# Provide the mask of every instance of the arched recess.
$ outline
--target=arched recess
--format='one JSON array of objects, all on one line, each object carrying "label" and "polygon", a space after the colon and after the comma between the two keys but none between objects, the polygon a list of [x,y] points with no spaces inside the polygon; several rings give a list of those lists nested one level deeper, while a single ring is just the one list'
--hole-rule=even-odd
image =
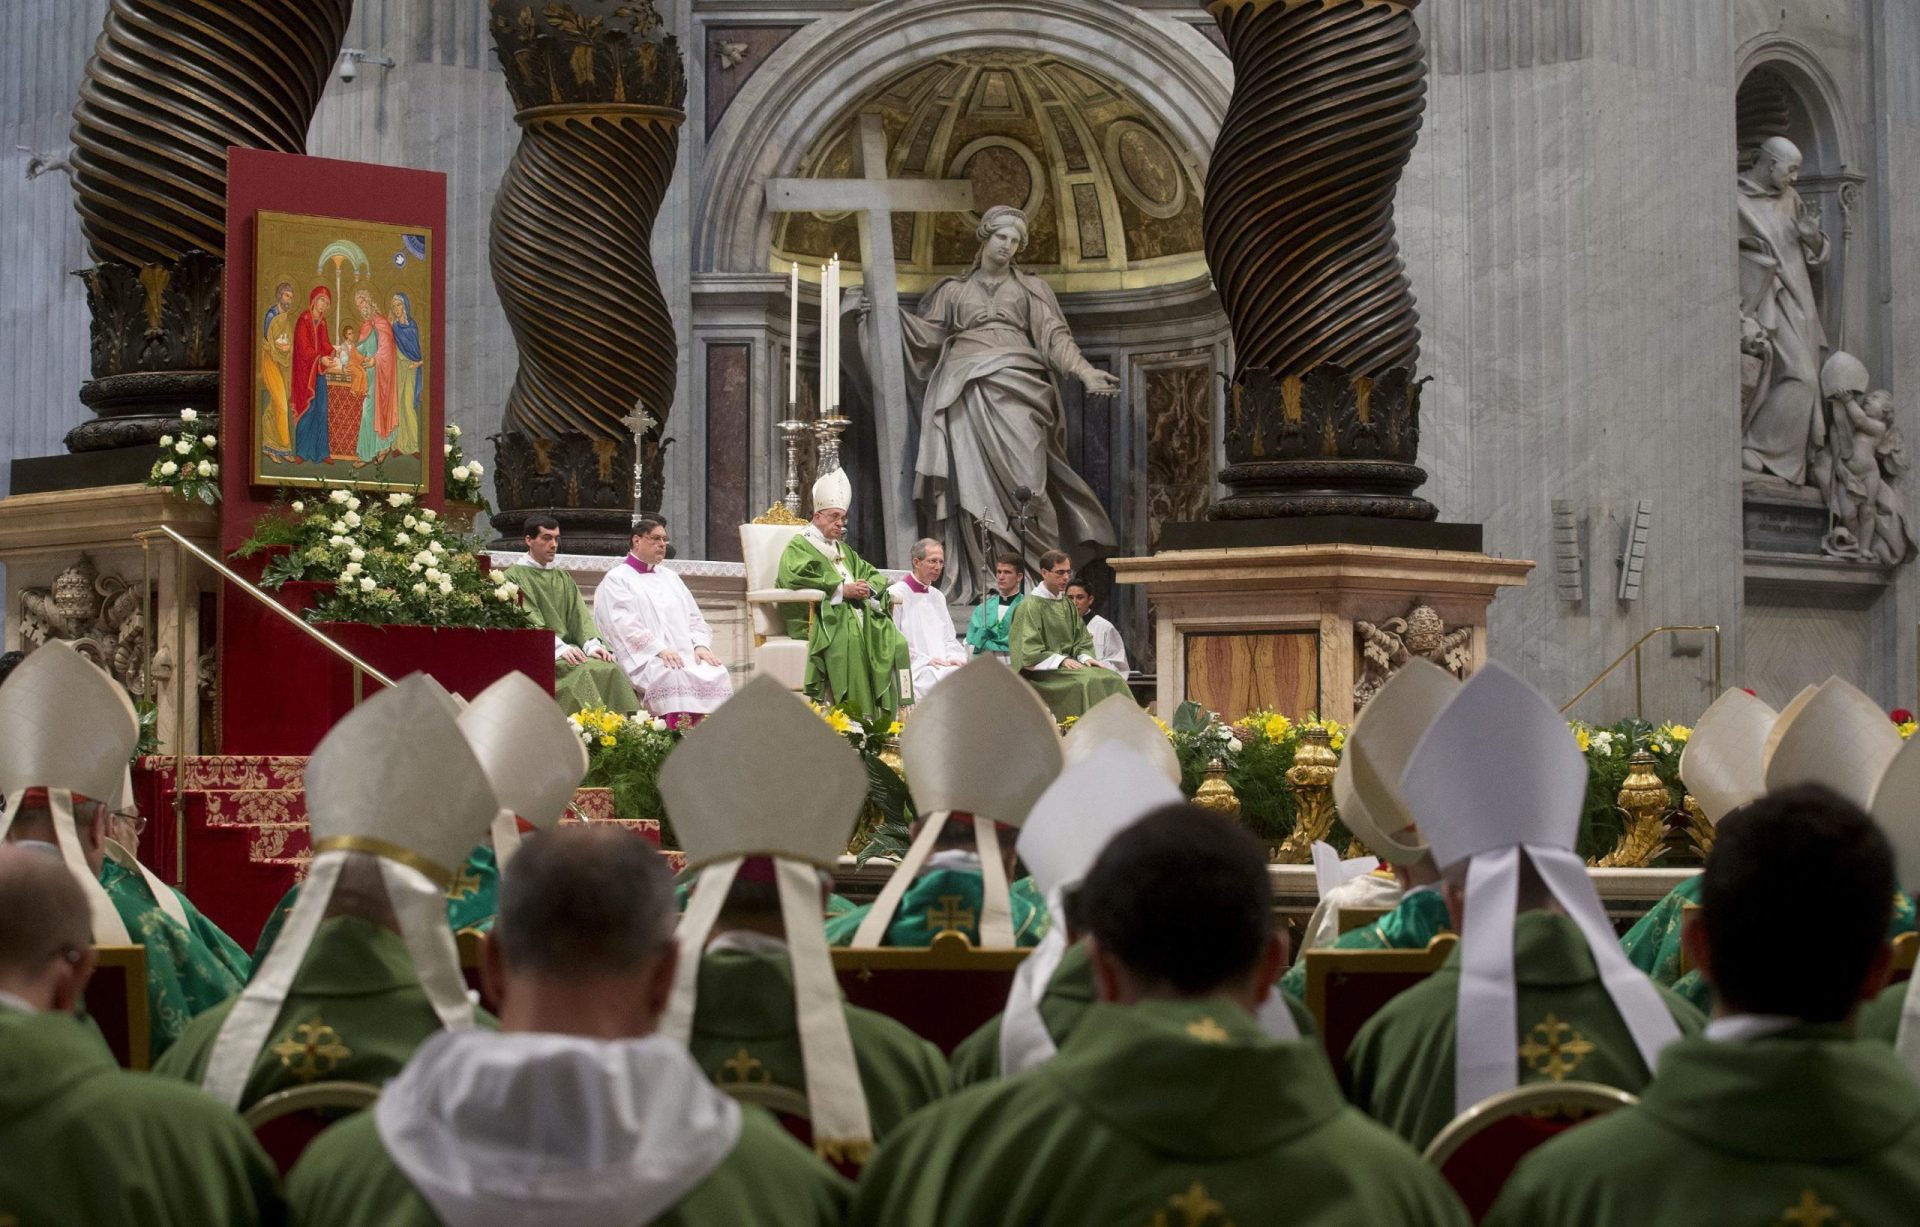
[{"label": "arched recess", "polygon": [[1222,52],[1187,23],[1149,15],[1111,0],[883,0],[835,19],[816,22],[781,46],[734,101],[708,146],[715,153],[704,169],[696,216],[695,273],[764,273],[771,245],[773,224],[764,204],[764,182],[791,173],[824,124],[841,112],[847,99],[872,90],[913,62],[947,53],[1010,48],[1047,52],[1081,64],[1127,88],[1161,120],[1196,182],[1201,181],[1231,93],[1231,66]]}]

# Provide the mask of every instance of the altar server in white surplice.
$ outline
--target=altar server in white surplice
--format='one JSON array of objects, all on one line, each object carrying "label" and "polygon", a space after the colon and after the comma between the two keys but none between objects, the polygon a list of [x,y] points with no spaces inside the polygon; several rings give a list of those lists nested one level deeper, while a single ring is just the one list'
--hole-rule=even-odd
[{"label": "altar server in white surplice", "polygon": [[908,643],[915,699],[922,698],[937,683],[968,662],[969,653],[956,634],[948,604],[938,585],[944,570],[944,546],[930,538],[922,538],[912,549],[910,575],[892,585],[890,591],[900,606],[895,620]]},{"label": "altar server in white surplice", "polygon": [[669,544],[667,525],[659,518],[642,518],[634,524],[630,554],[607,574],[596,591],[593,608],[598,637],[625,670],[649,711],[676,727],[692,726],[726,701],[733,692],[728,670],[711,650],[712,631],[681,578],[662,566]]}]

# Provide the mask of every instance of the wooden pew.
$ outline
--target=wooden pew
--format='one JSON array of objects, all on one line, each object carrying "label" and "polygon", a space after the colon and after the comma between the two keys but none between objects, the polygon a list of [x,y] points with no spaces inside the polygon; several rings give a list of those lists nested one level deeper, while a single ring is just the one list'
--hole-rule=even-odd
[{"label": "wooden pew", "polygon": [[103,1034],[118,1063],[124,1068],[145,1071],[151,1066],[151,1024],[147,986],[146,953],[143,945],[95,945],[97,963],[84,992],[85,1011]]}]

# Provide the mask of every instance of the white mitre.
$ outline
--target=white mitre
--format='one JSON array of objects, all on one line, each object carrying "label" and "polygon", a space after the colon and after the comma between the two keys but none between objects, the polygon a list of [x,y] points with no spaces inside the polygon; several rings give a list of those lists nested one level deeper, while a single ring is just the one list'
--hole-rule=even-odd
[{"label": "white mitre", "polygon": [[31,789],[45,788],[48,808],[61,858],[87,898],[93,940],[100,944],[127,945],[131,940],[123,921],[86,859],[73,817],[75,798],[110,805],[117,799],[138,741],[138,717],[122,686],[67,645],[55,639],[30,652],[0,687],[0,790],[6,797],[0,816],[0,841],[4,841]]},{"label": "white mitre", "polygon": [[463,708],[457,722],[488,780],[499,806],[491,825],[496,863],[503,872],[522,843],[516,816],[545,831],[559,824],[589,765],[585,747],[549,692],[517,670],[500,678]]},{"label": "white mitre", "polygon": [[[1920,890],[1920,736],[1908,739],[1886,768],[1876,786],[1870,812],[1890,842],[1895,855],[1897,886],[1911,893]],[[1920,1079],[1920,976],[1909,980],[1895,1039],[1895,1050],[1908,1071]]]},{"label": "white mitre", "polygon": [[1461,685],[1447,670],[1415,656],[1390,678],[1365,707],[1347,735],[1332,787],[1338,816],[1362,844],[1388,863],[1404,867],[1416,864],[1428,855],[1427,843],[1415,826],[1415,816],[1401,794],[1401,775],[1420,740],[1459,691]]},{"label": "white mitre", "polygon": [[1516,1086],[1515,1053],[1519,1046],[1514,958],[1514,931],[1523,852],[1585,939],[1605,987],[1649,1071],[1658,1067],[1658,1053],[1680,1033],[1653,983],[1627,960],[1575,847],[1588,776],[1587,762],[1554,705],[1531,686],[1496,663],[1487,663],[1464,684],[1421,738],[1401,776],[1400,788],[1441,870],[1468,865],[1456,1032],[1456,1112]]},{"label": "white mitre", "polygon": [[1009,890],[995,823],[1020,828],[1034,802],[1062,769],[1061,735],[1036,691],[994,658],[980,656],[948,677],[917,706],[901,737],[901,759],[922,829],[854,933],[852,948],[879,948],[903,897],[930,856],[950,815],[971,817],[981,860],[983,899],[978,928],[983,948],[1015,946]]},{"label": "white mitre", "polygon": [[1182,776],[1179,760],[1165,731],[1129,694],[1115,694],[1103,699],[1079,718],[1063,737],[1062,746],[1064,764],[1068,768],[1089,757],[1098,749],[1112,744],[1123,745],[1177,788]]},{"label": "white mitre", "polygon": [[1805,687],[1780,711],[1770,731],[1762,753],[1763,775],[1772,758],[1779,741],[1800,710],[1819,691],[1819,685],[1810,685]]},{"label": "white mitre", "polygon": [[1871,810],[1877,785],[1904,744],[1886,712],[1871,698],[1846,681],[1834,676],[1784,711],[1771,735],[1772,752],[1765,769],[1765,791],[1772,792],[1799,785],[1822,785],[1864,810]]},{"label": "white mitre", "polygon": [[826,510],[849,510],[853,495],[850,478],[843,468],[836,468],[820,476],[812,486],[812,505],[815,513]]},{"label": "white mitre", "polygon": [[821,920],[819,869],[833,867],[844,850],[867,794],[867,774],[857,752],[798,698],[763,675],[750,682],[684,738],[660,768],[659,786],[668,816],[699,876],[678,929],[679,956],[673,993],[661,1030],[684,1043],[692,1036],[700,965],[711,931],[747,857],[771,859],[794,978],[796,1008],[815,1149],[831,1161],[864,1162],[872,1147],[872,1130],[863,1087]]},{"label": "white mitre", "polygon": [[1766,792],[1765,771],[1766,751],[1778,714],[1768,705],[1740,688],[1731,688],[1724,693],[1700,716],[1680,756],[1679,767],[1680,779],[1710,824],[1716,824],[1731,811],[1758,798]]},{"label": "white mitre", "polygon": [[418,672],[377,693],[341,719],[316,748],[305,769],[304,784],[313,855],[308,874],[282,930],[221,1027],[207,1063],[202,1087],[227,1106],[237,1106],[256,1061],[321,923],[349,853],[373,854],[424,993],[445,1027],[460,1030],[475,1024],[454,938],[446,922],[445,897],[456,869],[479,841],[500,806],[458,723],[450,696],[432,679]]}]

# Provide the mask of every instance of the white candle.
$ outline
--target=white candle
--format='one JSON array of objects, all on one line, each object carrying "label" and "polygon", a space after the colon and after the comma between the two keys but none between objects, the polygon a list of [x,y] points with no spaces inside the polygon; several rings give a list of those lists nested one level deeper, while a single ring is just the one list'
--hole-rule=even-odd
[{"label": "white candle", "polygon": [[831,304],[831,341],[832,363],[829,388],[829,403],[834,417],[839,415],[841,392],[841,268],[838,254],[833,257],[831,268],[832,283]]},{"label": "white candle", "polygon": [[828,381],[830,340],[827,302],[828,296],[829,272],[827,264],[821,264],[820,269],[819,296],[821,315],[821,322],[819,334],[819,369],[816,411],[822,417],[829,416],[828,401]]},{"label": "white candle", "polygon": [[791,262],[790,297],[789,368],[789,405],[797,403],[798,334],[800,313],[799,271],[797,262]]}]

